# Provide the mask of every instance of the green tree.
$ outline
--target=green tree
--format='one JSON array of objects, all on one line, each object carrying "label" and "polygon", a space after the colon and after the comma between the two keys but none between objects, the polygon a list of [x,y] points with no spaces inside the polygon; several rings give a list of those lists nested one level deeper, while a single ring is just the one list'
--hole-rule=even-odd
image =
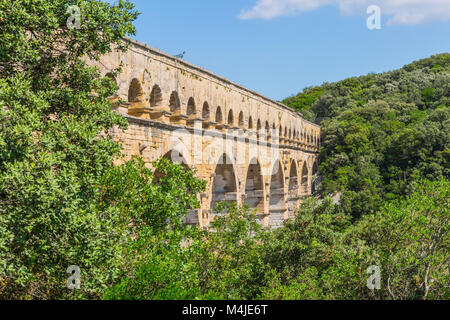
[{"label": "green tree", "polygon": [[[101,180],[101,194],[100,201],[102,210],[113,204],[125,219],[127,223],[131,222],[136,228],[143,227],[149,232],[156,234],[166,231],[169,226],[173,229],[182,229],[184,225],[184,219],[187,215],[189,210],[199,208],[198,194],[205,190],[206,183],[195,176],[195,172],[181,165],[171,163],[168,159],[163,158],[153,163],[153,168],[149,169],[141,158],[134,158],[124,164],[110,169]],[[156,171],[159,175],[155,176]]]},{"label": "green tree", "polygon": [[130,243],[129,254],[130,259],[124,272],[124,276],[118,284],[107,290],[103,299],[249,299],[254,298],[259,291],[265,274],[265,265],[262,260],[261,247],[269,233],[263,230],[257,221],[256,215],[244,207],[238,207],[234,204],[221,204],[218,208],[218,214],[211,224],[211,230],[202,230],[197,227],[187,227],[158,234],[149,231],[144,225],[137,236],[136,240]]},{"label": "green tree", "polygon": [[[121,229],[119,211],[111,204],[99,207],[101,178],[111,167],[114,159],[120,155],[120,147],[107,132],[114,126],[126,127],[127,121],[112,111],[108,98],[117,90],[111,80],[101,78],[97,69],[86,66],[86,58],[96,60],[114,48],[125,50],[127,45],[124,36],[135,32],[132,22],[138,15],[130,2],[119,0],[115,6],[101,1],[34,0],[0,0],[0,278],[2,282],[0,295],[5,298],[57,298],[69,296],[95,297],[115,276],[120,260],[120,246],[127,233],[126,229]],[[69,265],[78,265],[82,271],[82,290],[70,293],[63,286],[68,276],[65,271]],[[68,5],[76,5],[82,10],[80,29],[67,27]]]},{"label": "green tree", "polygon": [[[261,287],[260,299],[401,299],[448,299],[450,292],[450,211],[450,184],[448,180],[431,181],[422,180],[415,184],[413,193],[407,199],[384,202],[377,213],[365,215],[354,224],[340,214],[339,207],[326,200],[320,204],[315,200],[308,200],[299,211],[297,217],[275,232],[275,238],[265,244],[265,258],[271,271],[267,273],[265,285]],[[370,290],[367,286],[368,275],[365,271],[374,264],[381,269],[381,290]]]},{"label": "green tree", "polygon": [[[187,216],[188,211],[199,207],[198,193],[205,190],[205,182],[195,177],[194,171],[185,169],[182,165],[170,163],[168,159],[163,158],[153,164],[155,171],[146,168],[142,160],[135,159],[112,169],[103,182],[104,190],[102,202],[109,203],[115,203],[133,233],[128,239],[124,252],[124,257],[120,280],[112,287],[106,290],[103,299],[192,299],[199,298],[201,293],[198,287],[197,266],[193,257],[193,252],[187,244],[195,234],[196,228],[183,224],[183,218]],[[161,172],[157,177],[153,172]]]}]

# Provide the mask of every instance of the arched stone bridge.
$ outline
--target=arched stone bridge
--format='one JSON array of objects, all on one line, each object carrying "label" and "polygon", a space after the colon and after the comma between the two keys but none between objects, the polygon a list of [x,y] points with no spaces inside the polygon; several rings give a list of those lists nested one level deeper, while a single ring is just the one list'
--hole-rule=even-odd
[{"label": "arched stone bridge", "polygon": [[279,103],[203,69],[132,40],[132,44],[128,52],[113,52],[96,63],[103,75],[108,75],[122,63],[123,67],[120,75],[115,78],[118,88],[116,99],[121,98],[126,104],[116,104],[115,109],[129,120],[129,128],[125,132],[117,129],[112,133],[123,146],[127,156],[140,155],[149,164],[163,156],[175,161],[182,161],[186,166],[196,169],[198,177],[208,182],[206,192],[200,195],[201,209],[189,214],[187,223],[197,223],[206,228],[214,217],[214,208],[218,202],[225,200],[246,203],[251,207],[257,209],[263,225],[273,227],[280,226],[300,204],[301,198],[311,194],[312,177],[317,170],[317,154],[320,141],[320,127],[303,119],[300,114]]}]

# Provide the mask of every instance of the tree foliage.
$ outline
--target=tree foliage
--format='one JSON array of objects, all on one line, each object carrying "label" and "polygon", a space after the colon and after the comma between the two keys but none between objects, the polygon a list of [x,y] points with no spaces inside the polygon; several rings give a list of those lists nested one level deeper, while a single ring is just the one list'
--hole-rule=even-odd
[{"label": "tree foliage", "polygon": [[[113,126],[126,127],[127,121],[111,110],[111,104],[107,98],[117,90],[110,80],[101,78],[98,70],[86,66],[85,58],[96,59],[110,51],[112,47],[125,48],[124,36],[135,32],[132,21],[138,16],[131,3],[122,0],[113,6],[102,1],[28,0],[8,1],[0,0],[0,7],[0,253],[0,276],[3,285],[0,291],[2,296],[36,298],[53,298],[63,296],[67,267],[76,264],[83,269],[85,296],[96,295],[115,273],[113,266],[119,264],[118,253],[123,231],[116,230],[120,226],[118,212],[112,204],[99,206],[100,193],[99,186],[102,176],[111,168],[114,159],[120,155],[120,146],[107,134]],[[68,5],[78,5],[82,11],[80,30],[67,28]]]},{"label": "tree foliage", "polygon": [[308,89],[294,97],[284,100],[289,106],[312,113],[322,126],[322,144],[320,152],[321,172],[325,178],[322,187],[323,195],[339,193],[343,207],[356,218],[366,213],[374,213],[383,199],[394,199],[410,194],[413,183],[419,179],[439,180],[450,176],[449,152],[450,148],[450,54],[446,53],[415,62],[395,71],[348,79],[335,83],[326,83],[319,87]]},{"label": "tree foliage", "polygon": [[[274,299],[278,300],[315,299],[349,300],[360,299],[448,299],[450,279],[449,196],[449,181],[421,181],[411,196],[404,200],[386,201],[374,215],[366,215],[356,223],[351,223],[351,217],[343,213],[342,209],[329,198],[320,201],[311,198],[304,202],[293,220],[287,221],[283,227],[275,230],[267,230],[260,227],[255,216],[247,208],[227,205],[222,207],[228,214],[219,216],[208,231],[190,227],[157,235],[143,231],[135,241],[130,244],[131,260],[120,283],[106,291],[104,299]],[[381,290],[372,290],[367,287],[369,266],[379,266],[381,273]]]},{"label": "tree foliage", "polygon": [[[275,239],[268,243],[273,249],[266,251],[271,265],[275,267],[275,271],[269,273],[267,285],[263,287],[260,297],[266,299],[435,299],[449,299],[450,272],[449,195],[450,183],[445,180],[435,182],[421,181],[415,187],[415,192],[405,200],[384,203],[380,211],[373,215],[365,215],[361,220],[354,224],[349,223],[338,207],[327,200],[319,204],[315,201],[305,203],[296,218],[274,234]],[[381,290],[370,290],[366,287],[368,275],[366,271],[372,264],[381,268]]]}]

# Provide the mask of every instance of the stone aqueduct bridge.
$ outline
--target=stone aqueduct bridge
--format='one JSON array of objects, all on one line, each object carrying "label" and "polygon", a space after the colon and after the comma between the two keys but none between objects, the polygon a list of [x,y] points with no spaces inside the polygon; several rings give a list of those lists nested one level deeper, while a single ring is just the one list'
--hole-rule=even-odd
[{"label": "stone aqueduct bridge", "polygon": [[129,120],[129,128],[125,131],[114,129],[113,136],[123,145],[126,156],[139,155],[150,165],[152,161],[165,157],[196,169],[198,177],[207,182],[207,191],[200,195],[201,209],[189,214],[187,222],[207,227],[214,217],[214,208],[219,201],[235,201],[239,204],[246,203],[257,210],[264,226],[277,227],[294,212],[303,197],[311,194],[313,176],[317,170],[317,154],[320,141],[320,127],[303,119],[300,114],[279,103],[203,69],[133,40],[128,52],[114,52],[102,58],[96,65],[105,76],[123,63],[122,73],[115,79],[119,88],[116,97],[129,102],[124,105],[116,104],[115,109]]}]

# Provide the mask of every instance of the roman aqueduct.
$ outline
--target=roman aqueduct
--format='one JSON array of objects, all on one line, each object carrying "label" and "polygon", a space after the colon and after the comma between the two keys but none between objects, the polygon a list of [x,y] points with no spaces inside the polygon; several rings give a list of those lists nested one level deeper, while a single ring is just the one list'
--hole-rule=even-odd
[{"label": "roman aqueduct", "polygon": [[165,157],[195,169],[198,177],[208,182],[206,192],[200,195],[201,209],[190,213],[186,222],[207,227],[215,215],[214,208],[219,201],[234,201],[239,204],[246,203],[257,210],[264,226],[277,227],[295,211],[303,197],[311,194],[313,177],[317,170],[317,155],[320,142],[320,127],[303,119],[300,114],[279,103],[203,69],[152,48],[132,39],[132,44],[128,52],[114,52],[103,58],[96,65],[105,76],[122,64],[122,72],[115,78],[118,88],[117,95],[111,99],[128,101],[124,104],[115,103],[115,110],[128,119],[130,127],[125,131],[115,129],[113,135],[122,145],[127,156],[139,155],[151,166],[152,161]]}]

